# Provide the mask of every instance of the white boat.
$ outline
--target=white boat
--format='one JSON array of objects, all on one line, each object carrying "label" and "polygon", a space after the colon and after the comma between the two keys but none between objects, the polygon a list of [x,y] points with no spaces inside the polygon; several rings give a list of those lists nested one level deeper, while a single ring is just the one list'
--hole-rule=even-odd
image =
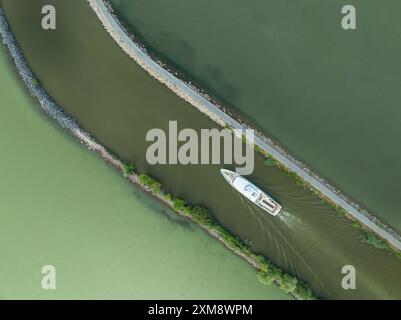
[{"label": "white boat", "polygon": [[249,181],[240,175],[232,171],[224,169],[219,170],[223,176],[230,185],[249,200],[258,206],[272,215],[275,216],[279,213],[281,209],[281,205],[276,202],[276,201]]}]

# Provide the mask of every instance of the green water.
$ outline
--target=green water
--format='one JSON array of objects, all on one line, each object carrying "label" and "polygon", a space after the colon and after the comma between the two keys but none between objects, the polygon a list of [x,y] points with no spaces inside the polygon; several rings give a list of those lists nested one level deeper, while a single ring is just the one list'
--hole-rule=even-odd
[{"label": "green water", "polygon": [[357,12],[357,31],[344,31],[341,27],[341,6],[350,3],[342,0],[305,0],[301,1],[285,0],[168,0],[111,0],[117,12],[152,49],[191,78],[267,133],[277,139],[292,152],[371,210],[384,221],[401,231],[401,214],[399,206],[401,171],[401,149],[398,144],[401,133],[401,77],[400,0],[352,0]]},{"label": "green water", "polygon": [[[285,299],[290,298],[275,286],[264,286],[258,283],[253,269],[246,263],[226,250],[218,243],[186,221],[179,219],[130,185],[110,167],[47,120],[46,116],[38,112],[39,108],[25,93],[25,89],[16,78],[10,62],[0,46],[0,147],[2,151],[0,161],[0,246],[1,257],[0,272],[0,299],[8,299],[111,298],[172,298],[179,299],[202,298],[237,299]],[[56,269],[56,291],[46,291],[41,288],[41,267],[48,264],[54,265]]]},{"label": "green water", "polygon": [[[180,128],[190,127],[195,129],[216,127],[215,125],[191,106],[177,97],[164,86],[152,78],[122,52],[105,31],[85,1],[3,0],[6,15],[30,65],[40,82],[61,106],[80,121],[81,125],[103,143],[115,151],[126,160],[134,162],[141,172],[147,172],[159,179],[166,188],[175,195],[209,207],[221,223],[243,239],[250,240],[255,251],[263,253],[284,269],[307,281],[319,296],[327,298],[401,298],[401,263],[392,256],[360,242],[358,233],[348,221],[323,205],[318,198],[296,186],[294,182],[277,169],[265,167],[260,157],[256,157],[255,170],[250,178],[283,204],[284,214],[278,219],[269,216],[240,197],[219,175],[219,165],[151,166],[145,160],[146,147],[145,136],[149,129],[156,127],[166,129],[170,120],[177,120]],[[58,25],[55,31],[44,31],[40,28],[41,6],[50,3],[57,5]],[[357,268],[357,291],[348,291],[341,289],[341,268],[349,263]]]}]

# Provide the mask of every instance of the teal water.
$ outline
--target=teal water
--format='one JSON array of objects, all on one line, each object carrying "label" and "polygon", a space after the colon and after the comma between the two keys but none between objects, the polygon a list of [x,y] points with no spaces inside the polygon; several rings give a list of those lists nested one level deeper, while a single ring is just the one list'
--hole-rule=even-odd
[{"label": "teal water", "polygon": [[[257,281],[254,270],[246,263],[188,222],[180,219],[131,185],[96,155],[90,152],[48,120],[39,110],[39,106],[26,94],[25,89],[15,75],[8,57],[0,45],[0,147],[2,151],[0,159],[0,270],[0,299],[117,299],[143,299],[147,298],[182,299],[208,298],[213,299],[286,299],[290,298],[275,286],[264,286]],[[54,265],[56,269],[56,290],[45,291],[41,287],[41,267],[48,264]]]},{"label": "teal water", "polygon": [[341,27],[341,7],[348,3],[341,0],[322,1],[318,0],[293,1],[289,0],[206,0],[202,1],[190,0],[111,0],[118,14],[150,48],[204,88],[269,135],[281,142],[284,146],[385,221],[401,232],[401,214],[399,206],[401,171],[401,150],[398,146],[401,133],[401,79],[400,0],[356,0],[351,2],[357,9],[357,31],[344,31]]}]

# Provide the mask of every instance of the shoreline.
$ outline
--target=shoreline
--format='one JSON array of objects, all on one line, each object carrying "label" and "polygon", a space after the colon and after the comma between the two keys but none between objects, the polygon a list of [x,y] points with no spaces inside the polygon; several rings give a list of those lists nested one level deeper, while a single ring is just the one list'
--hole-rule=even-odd
[{"label": "shoreline", "polygon": [[[217,103],[209,96],[190,82],[188,83],[175,76],[179,73],[167,68],[166,64],[159,60],[154,58],[142,44],[137,42],[134,36],[128,32],[114,13],[111,4],[106,0],[87,0],[89,4],[101,22],[105,29],[126,54],[136,62],[148,73],[154,78],[165,85],[178,96],[189,103],[222,127],[227,127],[239,129],[252,129],[252,127],[239,119],[234,119],[224,107]],[[255,149],[264,156],[271,157],[278,162],[281,169],[289,174],[295,174],[295,179],[301,179],[304,186],[310,189],[330,206],[345,214],[350,220],[357,221],[365,228],[385,240],[396,249],[401,250],[401,235],[356,203],[338,189],[319,176],[311,169],[291,155],[271,139],[266,137],[259,131],[255,129]]]},{"label": "shoreline", "polygon": [[49,117],[54,120],[64,129],[68,131],[90,150],[96,152],[109,164],[118,170],[133,184],[151,195],[179,215],[189,220],[247,262],[258,271],[257,278],[264,284],[274,283],[296,299],[316,299],[310,288],[302,281],[294,277],[277,267],[269,260],[263,256],[252,252],[249,246],[218,224],[208,209],[203,207],[195,207],[181,199],[174,199],[167,191],[163,190],[158,182],[145,174],[136,173],[134,166],[123,162],[105,147],[96,141],[89,133],[82,129],[77,121],[66,114],[62,108],[58,106],[40,85],[28,65],[8,25],[7,20],[2,9],[0,7],[0,32],[3,43],[7,48],[18,74],[28,89],[31,96],[39,101],[40,106]]}]

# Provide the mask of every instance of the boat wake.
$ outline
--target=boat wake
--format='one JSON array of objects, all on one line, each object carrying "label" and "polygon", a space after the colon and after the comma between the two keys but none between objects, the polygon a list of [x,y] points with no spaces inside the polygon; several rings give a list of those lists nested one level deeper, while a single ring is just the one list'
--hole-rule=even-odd
[{"label": "boat wake", "polygon": [[280,221],[292,230],[298,230],[303,224],[303,222],[297,217],[291,213],[283,209],[279,215],[277,217]]},{"label": "boat wake", "polygon": [[[318,275],[314,272],[310,266],[294,247],[286,236],[280,231],[279,227],[274,224],[274,219],[279,220],[283,226],[291,229],[291,231],[295,231],[303,227],[304,223],[298,218],[283,208],[279,215],[275,217],[268,216],[257,208],[254,207],[247,201],[237,193],[237,194],[244,206],[248,208],[250,213],[256,220],[262,232],[261,233],[265,241],[266,241],[274,246],[274,248],[281,258],[286,266],[297,273],[295,274],[299,279],[301,276],[294,260],[294,257],[304,265],[308,271],[315,279],[320,286],[327,294],[329,298],[332,296],[328,289],[321,280]],[[272,231],[268,229],[270,228],[274,229],[274,233],[279,236],[290,250],[293,254],[289,254],[283,248],[278,241],[277,236],[273,236]]]}]

